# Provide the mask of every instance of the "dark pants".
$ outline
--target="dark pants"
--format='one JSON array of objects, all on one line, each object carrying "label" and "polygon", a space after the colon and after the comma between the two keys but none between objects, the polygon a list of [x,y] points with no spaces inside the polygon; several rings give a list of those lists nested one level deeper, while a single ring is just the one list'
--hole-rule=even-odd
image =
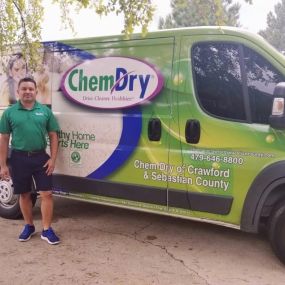
[{"label": "dark pants", "polygon": [[34,179],[35,185],[37,191],[50,191],[52,188],[52,176],[46,174],[46,167],[43,167],[45,163],[50,159],[49,155],[45,151],[29,152],[23,151],[13,150],[10,159],[12,171],[11,171],[14,189],[14,194],[19,194],[29,192],[31,191],[32,179]]}]

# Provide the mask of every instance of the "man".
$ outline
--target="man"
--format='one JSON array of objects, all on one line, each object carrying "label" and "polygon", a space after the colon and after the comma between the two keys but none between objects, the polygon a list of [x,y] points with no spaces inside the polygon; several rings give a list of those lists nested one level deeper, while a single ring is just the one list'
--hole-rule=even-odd
[{"label": "man", "polygon": [[[40,193],[41,201],[42,224],[43,228],[41,238],[51,244],[58,244],[60,241],[51,227],[53,212],[52,183],[52,173],[54,169],[58,148],[58,138],[57,133],[59,129],[57,121],[49,108],[41,104],[36,101],[37,87],[35,80],[28,77],[19,80],[17,92],[19,98],[18,102],[4,111],[0,123],[0,168],[1,166],[0,175],[2,179],[8,179],[10,175],[9,169],[6,163],[7,159],[10,136],[12,136],[11,144],[12,150],[10,161],[11,165],[11,171],[14,188],[14,193],[20,195],[20,207],[25,223],[24,231],[19,235],[19,241],[28,241],[35,232],[35,228],[33,222],[31,192],[32,178],[35,181],[36,189]],[[45,150],[47,145],[46,138],[47,133],[50,140],[50,157]]]}]

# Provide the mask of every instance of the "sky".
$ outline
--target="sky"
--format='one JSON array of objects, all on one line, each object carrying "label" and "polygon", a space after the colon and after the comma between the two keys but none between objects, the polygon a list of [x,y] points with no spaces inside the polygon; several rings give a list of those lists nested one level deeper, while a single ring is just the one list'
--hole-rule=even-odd
[{"label": "sky", "polygon": [[[122,17],[112,15],[105,17],[100,17],[90,10],[82,10],[79,14],[73,13],[74,26],[76,31],[76,35],[72,34],[72,32],[63,28],[61,24],[60,13],[58,7],[49,0],[44,0],[45,14],[45,19],[42,28],[42,40],[45,41],[65,39],[76,38],[110,35],[120,34],[123,27],[123,21]],[[242,0],[235,0],[235,2],[239,2],[242,6],[240,10],[240,22],[242,27],[256,33],[262,29],[266,29],[266,21],[267,15],[270,11],[274,12],[274,6],[282,0],[253,0],[253,5],[249,5]],[[153,31],[157,30],[159,18],[165,16],[171,12],[170,5],[170,0],[152,0],[152,3],[156,6],[156,10],[153,21],[149,27],[149,31]],[[136,32],[140,31],[138,28]]]}]

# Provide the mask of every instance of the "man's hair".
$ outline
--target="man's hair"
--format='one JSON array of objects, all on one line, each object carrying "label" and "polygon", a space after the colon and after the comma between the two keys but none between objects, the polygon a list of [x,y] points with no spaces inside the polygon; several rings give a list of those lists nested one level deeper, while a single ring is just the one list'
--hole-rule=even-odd
[{"label": "man's hair", "polygon": [[21,79],[20,80],[18,84],[18,88],[22,82],[30,82],[34,83],[34,84],[37,89],[37,85],[35,80],[31,77],[25,77]]}]

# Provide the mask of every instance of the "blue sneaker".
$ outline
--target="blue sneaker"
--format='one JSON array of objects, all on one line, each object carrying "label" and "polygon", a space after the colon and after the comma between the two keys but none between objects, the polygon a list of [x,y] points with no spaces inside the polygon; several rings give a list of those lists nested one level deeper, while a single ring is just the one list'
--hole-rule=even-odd
[{"label": "blue sneaker", "polygon": [[60,243],[60,240],[56,235],[51,227],[50,226],[47,230],[43,230],[41,235],[41,239],[45,240],[50,244],[54,245]]},{"label": "blue sneaker", "polygon": [[34,225],[32,225],[26,224],[23,231],[22,232],[19,237],[19,241],[23,242],[24,241],[28,241],[32,236],[33,235],[35,234],[35,229]]}]

